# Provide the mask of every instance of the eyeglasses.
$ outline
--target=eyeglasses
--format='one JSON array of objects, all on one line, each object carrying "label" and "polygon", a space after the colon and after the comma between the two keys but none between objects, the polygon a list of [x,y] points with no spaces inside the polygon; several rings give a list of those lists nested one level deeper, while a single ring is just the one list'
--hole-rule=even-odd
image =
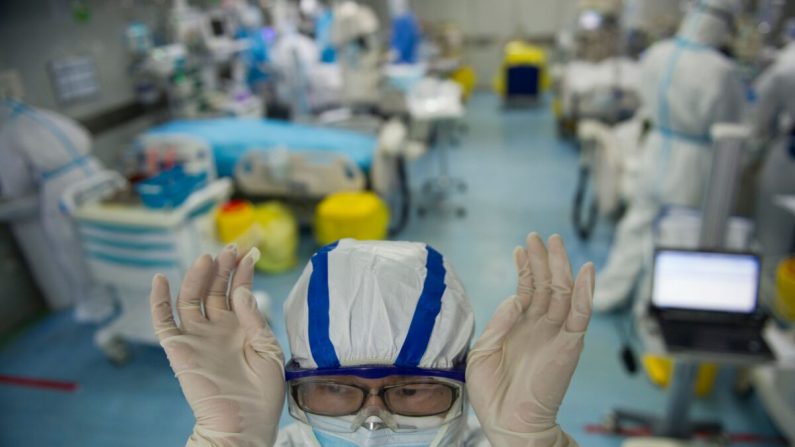
[{"label": "eyeglasses", "polygon": [[300,409],[307,413],[324,416],[337,417],[353,415],[361,411],[370,396],[378,396],[392,414],[410,417],[420,417],[437,416],[449,413],[461,395],[461,386],[438,380],[419,379],[404,383],[389,385],[374,389],[364,386],[321,379],[308,378],[289,383],[291,396]]}]

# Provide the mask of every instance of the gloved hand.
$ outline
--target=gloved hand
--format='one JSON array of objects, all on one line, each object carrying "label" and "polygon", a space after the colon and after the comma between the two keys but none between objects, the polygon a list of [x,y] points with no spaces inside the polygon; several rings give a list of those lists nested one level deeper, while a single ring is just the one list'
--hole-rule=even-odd
[{"label": "gloved hand", "polygon": [[556,235],[549,239],[547,251],[540,237],[534,233],[527,237],[527,248],[516,247],[514,255],[519,275],[516,295],[512,296],[502,303],[469,354],[466,385],[470,401],[488,439],[493,446],[508,447],[553,447],[576,446],[576,442],[561,430],[556,421],[557,413],[576,367],[583,347],[584,336],[592,311],[591,301],[594,283],[594,268],[591,262],[582,267],[575,283],[572,279],[571,267],[561,238]]},{"label": "gloved hand", "polygon": [[[271,331],[258,312],[255,299],[250,291],[254,266],[260,254],[255,248],[238,263],[236,247],[228,246],[214,260],[208,255],[201,256],[185,275],[176,304],[180,325],[176,325],[172,312],[168,280],[160,274],[154,277],[150,299],[154,327],[196,420],[194,431],[186,444],[190,447],[226,447],[273,446],[276,437],[285,394],[283,353]],[[227,294],[228,287],[233,291],[229,300]]]}]

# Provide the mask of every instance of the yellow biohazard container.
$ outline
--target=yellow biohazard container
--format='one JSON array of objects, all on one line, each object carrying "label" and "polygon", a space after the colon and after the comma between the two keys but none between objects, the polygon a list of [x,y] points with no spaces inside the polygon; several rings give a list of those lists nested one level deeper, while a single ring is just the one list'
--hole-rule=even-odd
[{"label": "yellow biohazard container", "polygon": [[261,253],[260,259],[256,265],[257,269],[266,273],[280,273],[293,268],[297,263],[297,255],[299,239],[299,235],[297,219],[289,209],[279,202],[273,201],[256,205],[254,209],[254,219],[258,235],[258,247]]},{"label": "yellow biohazard container", "polygon": [[377,195],[371,192],[340,192],[328,196],[318,205],[315,215],[315,236],[318,244],[325,245],[344,238],[352,238],[360,240],[379,240],[387,238],[389,221],[389,211],[385,202]]},{"label": "yellow biohazard container", "polygon": [[774,311],[778,317],[789,322],[795,323],[795,258],[790,258],[781,262],[778,267],[776,277],[776,293],[774,303]]},{"label": "yellow biohazard container", "polygon": [[464,101],[468,101],[477,84],[477,76],[474,68],[470,65],[463,65],[451,74],[450,79],[461,87],[462,95]]},{"label": "yellow biohazard container", "polygon": [[[642,360],[644,368],[651,382],[662,388],[667,388],[670,384],[675,364],[672,358],[650,355],[645,355]],[[711,363],[703,363],[699,365],[694,391],[698,397],[703,397],[709,395],[713,390],[718,371],[718,365]]]},{"label": "yellow biohazard container", "polygon": [[538,69],[539,76],[538,80],[539,84],[535,88],[539,94],[549,89],[551,85],[551,79],[548,67],[548,60],[546,52],[543,48],[523,41],[516,40],[510,42],[505,46],[502,64],[493,82],[496,93],[502,96],[506,95],[508,71],[512,68],[524,66],[534,67]]},{"label": "yellow biohazard container", "polygon": [[287,208],[278,202],[268,202],[256,205],[246,201],[234,200],[219,208],[216,215],[216,226],[219,239],[226,244],[237,243],[239,253],[246,253],[253,247],[257,247],[261,253],[260,259],[256,265],[257,269],[266,273],[281,273],[294,267],[297,262],[297,253],[299,237],[297,220]]},{"label": "yellow biohazard container", "polygon": [[237,242],[240,237],[250,229],[254,222],[254,207],[250,202],[239,200],[233,200],[218,208],[216,215],[216,225],[218,237],[223,243],[227,244]]}]

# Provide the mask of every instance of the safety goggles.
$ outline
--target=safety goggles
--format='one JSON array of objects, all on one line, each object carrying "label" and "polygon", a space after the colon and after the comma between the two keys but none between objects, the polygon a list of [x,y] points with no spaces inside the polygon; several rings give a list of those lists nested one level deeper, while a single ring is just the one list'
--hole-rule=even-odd
[{"label": "safety goggles", "polygon": [[290,383],[290,392],[298,407],[305,412],[318,415],[334,417],[348,416],[358,414],[371,396],[378,396],[390,413],[401,416],[412,417],[424,417],[446,415],[458,400],[461,394],[461,385],[433,378],[410,378],[405,382],[384,386],[374,389],[360,384],[340,382],[324,378],[309,378]]},{"label": "safety goggles", "polygon": [[[325,376],[298,379],[288,382],[288,404],[291,416],[314,427],[337,432],[351,433],[362,427],[372,430],[387,428],[397,432],[439,427],[462,415],[464,407],[464,383],[436,377],[400,377],[396,382],[377,387],[369,387],[363,384],[350,382],[338,377]],[[372,404],[372,396],[377,396],[383,405]]]}]

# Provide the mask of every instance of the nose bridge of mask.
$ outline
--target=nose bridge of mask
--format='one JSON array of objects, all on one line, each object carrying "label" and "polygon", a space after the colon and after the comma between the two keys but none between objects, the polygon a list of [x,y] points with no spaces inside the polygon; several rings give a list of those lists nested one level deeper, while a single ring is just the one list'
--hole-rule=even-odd
[{"label": "nose bridge of mask", "polygon": [[394,431],[398,429],[398,425],[393,414],[386,410],[385,408],[373,405],[369,405],[364,407],[356,416],[356,417],[352,423],[352,427],[354,430],[361,427],[371,431],[382,430],[380,429],[388,428]]}]

